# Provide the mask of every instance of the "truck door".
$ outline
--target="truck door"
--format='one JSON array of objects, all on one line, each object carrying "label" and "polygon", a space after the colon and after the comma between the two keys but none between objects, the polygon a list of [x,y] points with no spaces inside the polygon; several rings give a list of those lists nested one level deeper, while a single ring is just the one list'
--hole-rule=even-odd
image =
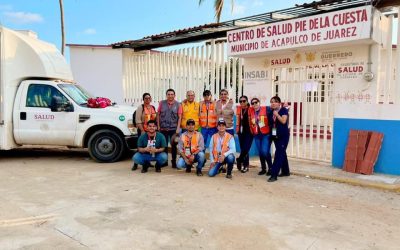
[{"label": "truck door", "polygon": [[[73,146],[78,118],[76,112],[73,112],[73,107],[67,97],[56,88],[54,86],[43,84],[37,84],[33,84],[25,85],[26,90],[23,92],[27,94],[22,96],[19,106],[18,115],[14,116],[15,120],[14,133],[16,136],[17,143],[22,144],[45,145],[68,145]],[[56,97],[63,103],[70,106],[70,109],[52,111],[51,108],[52,100]]]}]

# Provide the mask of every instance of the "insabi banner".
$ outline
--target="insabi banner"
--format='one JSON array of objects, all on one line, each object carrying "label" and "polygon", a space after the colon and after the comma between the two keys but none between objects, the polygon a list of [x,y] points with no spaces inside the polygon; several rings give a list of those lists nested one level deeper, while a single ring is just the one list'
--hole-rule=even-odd
[{"label": "insabi banner", "polygon": [[258,26],[228,32],[228,56],[234,56],[264,52],[308,46],[334,43],[352,41],[371,38],[372,10],[372,6],[366,6],[357,8],[349,9],[318,15]]},{"label": "insabi banner", "polygon": [[257,97],[260,101],[262,106],[263,105],[269,105],[269,101],[272,96],[271,89],[271,83],[266,80],[244,80],[244,89],[243,93],[249,98],[249,103],[253,97]]}]

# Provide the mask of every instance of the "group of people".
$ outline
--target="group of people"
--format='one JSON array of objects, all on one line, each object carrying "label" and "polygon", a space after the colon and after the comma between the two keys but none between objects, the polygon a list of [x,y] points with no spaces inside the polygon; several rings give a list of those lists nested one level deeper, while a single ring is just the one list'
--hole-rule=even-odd
[{"label": "group of people", "polygon": [[[240,155],[236,160],[237,169],[245,174],[249,169],[249,153],[253,140],[259,152],[261,171],[257,174],[270,176],[268,182],[275,182],[278,177],[289,176],[290,172],[286,152],[286,148],[289,142],[288,111],[285,107],[282,107],[280,98],[276,95],[270,99],[270,106],[261,106],[259,98],[252,98],[249,104],[248,96],[240,96],[239,104],[236,108],[226,89],[222,89],[219,94],[219,100],[214,101],[209,90],[203,91],[203,99],[200,103],[195,101],[195,91],[187,91],[186,99],[180,103],[175,98],[175,93],[174,89],[167,89],[166,94],[166,99],[160,102],[157,110],[151,105],[152,99],[149,93],[143,93],[143,104],[137,108],[134,119],[140,135],[138,141],[138,149],[132,158],[134,162],[132,170],[136,170],[141,164],[143,173],[147,172],[153,160],[155,163],[155,172],[161,172],[161,168],[168,165],[168,143],[171,143],[171,164],[172,168],[186,169],[190,173],[196,162],[196,175],[203,176],[202,170],[206,162],[205,149],[209,149],[210,166],[208,174],[211,178],[221,172],[226,173],[226,178],[232,179],[232,173],[235,162],[236,147],[234,138],[235,130],[239,140],[240,148]],[[276,148],[274,160],[272,160],[270,148],[273,142]],[[234,118],[236,114],[236,130],[234,126]]]}]

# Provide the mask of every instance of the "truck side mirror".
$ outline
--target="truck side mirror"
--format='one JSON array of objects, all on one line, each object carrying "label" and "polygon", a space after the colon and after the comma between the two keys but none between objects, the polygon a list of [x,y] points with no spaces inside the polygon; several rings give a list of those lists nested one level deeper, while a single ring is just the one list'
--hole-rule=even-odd
[{"label": "truck side mirror", "polygon": [[62,103],[61,97],[55,96],[53,96],[51,100],[51,102],[50,107],[52,112],[58,112],[62,110],[60,110],[61,106],[61,101]]},{"label": "truck side mirror", "polygon": [[64,104],[63,109],[64,107],[64,111],[69,112],[73,112],[74,110],[74,108],[71,102],[69,101],[68,101]]},{"label": "truck side mirror", "polygon": [[61,97],[57,96],[53,96],[51,100],[51,103],[50,107],[52,112],[64,112],[62,111],[69,112],[73,112],[74,110],[73,106],[70,101],[64,102],[63,102]]}]

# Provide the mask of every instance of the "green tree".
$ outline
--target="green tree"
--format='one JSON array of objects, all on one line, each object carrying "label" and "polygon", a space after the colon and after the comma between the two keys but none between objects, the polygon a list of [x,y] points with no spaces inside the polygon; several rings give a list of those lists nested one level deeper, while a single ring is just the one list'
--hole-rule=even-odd
[{"label": "green tree", "polygon": [[[215,16],[217,23],[219,23],[224,4],[224,0],[215,0],[214,3]],[[234,0],[231,0],[231,3],[232,9],[233,11],[234,4]],[[199,0],[199,5],[201,5],[204,1],[205,0]]]}]

